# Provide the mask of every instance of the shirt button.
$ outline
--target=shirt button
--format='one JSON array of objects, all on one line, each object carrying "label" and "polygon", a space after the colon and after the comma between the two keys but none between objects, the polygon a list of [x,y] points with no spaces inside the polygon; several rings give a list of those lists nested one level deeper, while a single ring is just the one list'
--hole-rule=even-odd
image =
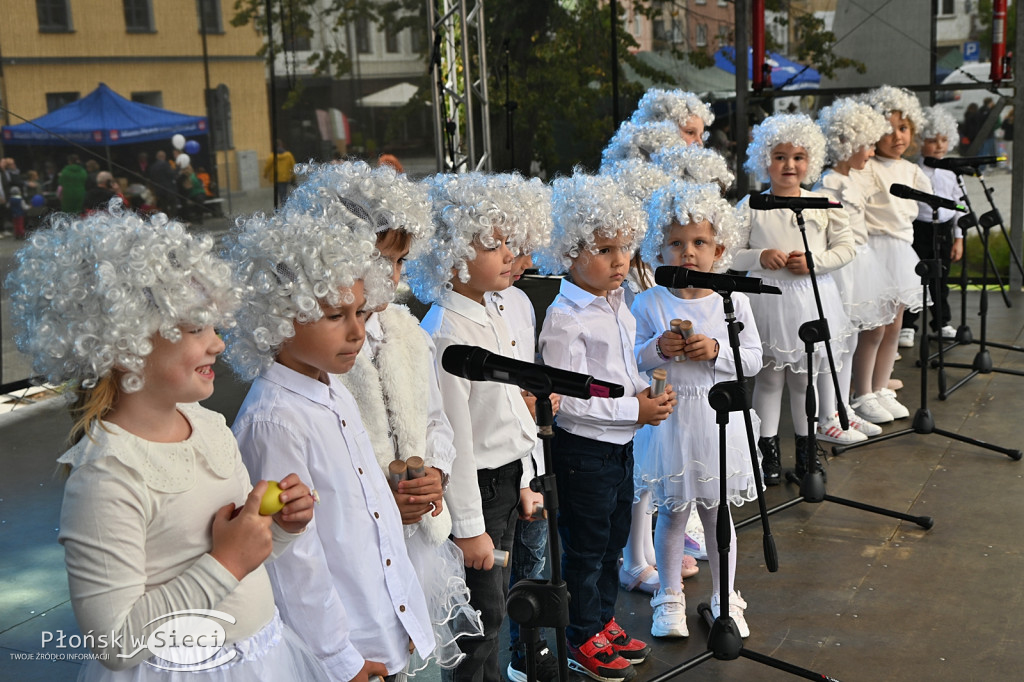
[{"label": "shirt button", "polygon": [[343,418],[342,422],[342,426],[344,427],[347,426],[346,422]]},{"label": "shirt button", "polygon": [[513,340],[512,339],[511,344],[513,347],[516,346],[516,342],[517,341]]},{"label": "shirt button", "polygon": [[504,310],[504,306],[503,305],[499,305],[499,310],[502,311]]},{"label": "shirt button", "polygon": [[363,474],[363,470],[361,467],[357,469],[359,474]]},{"label": "shirt button", "polygon": [[386,561],[386,566],[390,566],[391,565],[391,561],[392,560],[388,559]]},{"label": "shirt button", "polygon": [[374,513],[374,517],[375,519],[379,519],[379,513],[375,512]]},{"label": "shirt button", "polygon": [[402,612],[405,612],[406,608],[405,605],[400,605],[399,609],[401,613]]}]

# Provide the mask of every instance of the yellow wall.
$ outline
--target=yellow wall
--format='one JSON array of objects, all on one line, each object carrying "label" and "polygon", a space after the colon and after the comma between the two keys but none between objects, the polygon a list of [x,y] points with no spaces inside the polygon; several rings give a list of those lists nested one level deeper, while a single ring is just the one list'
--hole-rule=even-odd
[{"label": "yellow wall", "polygon": [[[73,29],[71,33],[39,33],[34,0],[0,0],[0,52],[3,58],[3,104],[20,117],[31,119],[47,113],[46,92],[78,92],[84,97],[102,81],[126,98],[139,91],[161,91],[165,109],[193,115],[205,115],[202,49],[194,0],[150,0],[155,20],[156,33],[130,34],[125,32],[122,0],[70,0]],[[221,0],[224,33],[207,35],[211,88],[223,83],[230,88],[234,149],[257,151],[261,167],[271,151],[265,63],[257,53],[263,43],[251,26],[236,28],[229,24],[235,0]],[[5,123],[20,124],[22,119],[10,115]],[[237,171],[232,172],[233,185],[237,187]]]}]

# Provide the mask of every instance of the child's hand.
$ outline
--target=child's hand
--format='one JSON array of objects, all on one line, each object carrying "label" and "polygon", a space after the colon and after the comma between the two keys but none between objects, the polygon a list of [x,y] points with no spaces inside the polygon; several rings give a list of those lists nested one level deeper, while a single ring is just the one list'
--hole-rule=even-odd
[{"label": "child's hand", "polygon": [[639,414],[637,423],[643,425],[658,425],[671,414],[676,403],[676,395],[671,385],[666,385],[665,391],[652,399],[649,387],[636,396],[639,402]]},{"label": "child's hand", "polygon": [[372,679],[378,677],[382,680],[388,676],[387,669],[383,663],[366,660],[361,670],[355,677],[351,678],[350,682],[368,682]]},{"label": "child's hand", "polygon": [[809,269],[807,265],[805,252],[799,251],[793,251],[788,254],[788,257],[786,263],[786,269],[791,273],[800,275],[805,274],[809,274]]},{"label": "child's hand", "polygon": [[685,340],[681,334],[668,330],[659,337],[657,345],[662,355],[670,358],[680,355],[684,353]]},{"label": "child's hand", "polygon": [[213,517],[211,555],[239,580],[260,566],[272,551],[271,517],[259,515],[260,502],[267,488],[267,481],[260,481],[250,492],[237,517],[230,518],[236,506],[231,503],[220,508]]},{"label": "child's hand", "polygon": [[439,515],[443,507],[443,497],[442,474],[437,468],[427,467],[424,477],[403,480],[399,483],[398,490],[394,492],[395,500],[401,514],[403,524],[408,525],[419,522],[424,515],[429,513],[433,516]]},{"label": "child's hand", "polygon": [[951,250],[950,258],[952,262],[959,262],[963,255],[963,238],[955,238]]},{"label": "child's hand", "polygon": [[453,541],[463,552],[465,566],[479,570],[490,570],[494,565],[494,545],[490,535],[485,532],[477,536],[466,538],[453,537]]},{"label": "child's hand", "polygon": [[557,415],[560,405],[561,395],[552,393],[550,396],[550,399],[552,407],[552,416]]},{"label": "child's hand", "polygon": [[521,394],[524,400],[532,418],[536,422],[536,403],[537,399],[535,395],[528,391],[522,389]]},{"label": "child's hand", "polygon": [[788,258],[786,253],[777,249],[766,249],[761,252],[760,261],[762,267],[768,270],[777,270],[786,267]]},{"label": "child's hand", "polygon": [[713,360],[717,358],[719,354],[719,341],[701,334],[695,334],[685,341],[685,354],[688,360],[700,361],[705,360]]},{"label": "child's hand", "polygon": [[272,517],[281,528],[290,533],[297,533],[302,531],[312,519],[315,500],[310,490],[299,478],[297,474],[292,473],[279,482],[279,486],[283,491],[280,495],[280,500],[286,504],[279,512]]},{"label": "child's hand", "polygon": [[526,521],[533,521],[533,512],[537,504],[543,505],[544,500],[542,494],[534,491],[530,488],[520,488],[520,495],[519,519]]}]

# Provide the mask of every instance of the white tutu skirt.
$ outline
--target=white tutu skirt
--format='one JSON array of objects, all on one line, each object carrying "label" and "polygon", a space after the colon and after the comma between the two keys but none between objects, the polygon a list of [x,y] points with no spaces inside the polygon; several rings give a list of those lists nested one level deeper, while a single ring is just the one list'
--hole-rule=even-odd
[{"label": "white tutu skirt", "polygon": [[407,551],[425,594],[435,640],[435,650],[424,660],[416,650],[412,654],[404,676],[411,677],[434,661],[442,668],[451,669],[456,667],[465,656],[456,643],[457,639],[464,636],[483,635],[483,628],[479,612],[472,608],[469,602],[470,593],[465,580],[464,554],[451,540],[446,540],[439,545],[432,544],[426,533],[417,525],[405,527],[416,529],[406,540]]},{"label": "white tutu skirt", "polygon": [[[720,497],[719,435],[715,412],[708,402],[708,387],[676,386],[678,404],[668,419],[656,426],[644,426],[636,435],[634,441],[634,477],[635,501],[645,492],[651,492],[653,506],[679,511],[692,501],[711,509],[718,506]],[[742,413],[731,413],[726,429],[726,491],[728,504],[737,506],[756,498],[756,487]],[[755,412],[751,410],[754,438],[760,431],[760,422]],[[760,466],[760,453],[756,452],[757,461]]]},{"label": "white tutu skirt", "polygon": [[880,294],[882,301],[897,307],[901,305],[911,312],[916,312],[922,310],[922,285],[920,276],[914,271],[919,259],[910,242],[886,235],[870,234],[869,243],[875,251],[877,258],[877,270],[873,271],[876,277],[880,273],[884,273],[887,280],[887,286]]},{"label": "white tutu skirt", "polygon": [[879,269],[878,258],[874,248],[869,242],[858,247],[855,258],[848,264],[831,273],[839,289],[845,310],[852,326],[859,331],[869,330],[890,324],[894,321],[896,313],[896,303],[884,300],[883,295],[890,287],[887,271]]},{"label": "white tutu skirt", "polygon": [[185,654],[172,656],[176,662],[154,657],[132,668],[116,671],[107,669],[97,660],[90,660],[79,673],[78,682],[245,682],[256,680],[332,680],[321,663],[292,630],[284,625],[276,609],[273,619],[252,637],[220,648],[204,659],[208,663],[227,661],[204,670],[197,670],[203,663],[183,664]]},{"label": "white tutu skirt", "polygon": [[[771,364],[778,370],[786,368],[798,373],[807,373],[807,360],[804,343],[799,337],[799,328],[804,322],[819,319],[810,276],[780,279],[764,276],[762,282],[782,289],[782,295],[760,295],[750,297],[751,309],[762,341],[764,366]],[[838,371],[841,367],[847,346],[846,339],[856,331],[848,318],[836,283],[830,273],[817,276],[818,287],[822,302],[822,309],[829,326],[833,354]],[[815,372],[828,370],[827,352],[822,342],[814,345],[813,363]]]}]

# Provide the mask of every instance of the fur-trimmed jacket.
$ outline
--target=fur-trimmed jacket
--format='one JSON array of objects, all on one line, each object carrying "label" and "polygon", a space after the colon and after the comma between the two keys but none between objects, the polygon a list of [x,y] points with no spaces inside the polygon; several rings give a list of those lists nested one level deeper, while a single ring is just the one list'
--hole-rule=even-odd
[{"label": "fur-trimmed jacket", "polygon": [[[423,457],[425,464],[449,473],[454,453],[449,427],[447,438],[441,433],[427,433],[430,428],[429,410],[430,382],[434,381],[431,342],[407,307],[393,304],[382,311],[374,314],[382,334],[376,342],[376,357],[370,347],[370,337],[359,354],[352,370],[338,377],[354,396],[378,461],[386,474],[396,450],[403,461],[414,455]],[[422,528],[432,545],[440,545],[451,533],[451,517],[445,506],[437,517],[425,515],[419,523],[406,527],[407,534]],[[368,323],[368,338],[373,327]]]}]

